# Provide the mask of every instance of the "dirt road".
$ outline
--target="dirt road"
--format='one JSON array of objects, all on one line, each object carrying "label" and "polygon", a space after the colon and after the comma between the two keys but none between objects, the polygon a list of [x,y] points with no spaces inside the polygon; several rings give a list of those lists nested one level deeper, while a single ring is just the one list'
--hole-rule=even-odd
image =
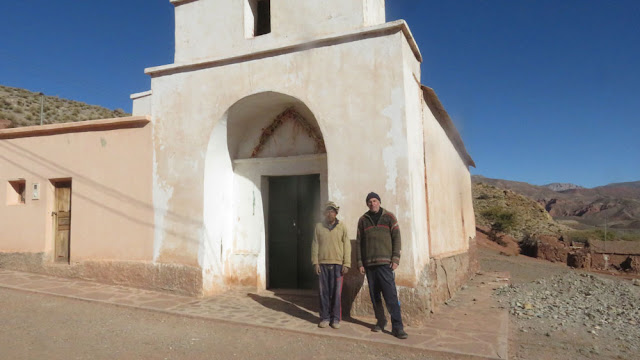
[{"label": "dirt road", "polygon": [[398,347],[293,333],[175,316],[103,304],[17,291],[0,288],[0,359],[65,359],[247,359],[466,359],[462,357],[422,352]]}]

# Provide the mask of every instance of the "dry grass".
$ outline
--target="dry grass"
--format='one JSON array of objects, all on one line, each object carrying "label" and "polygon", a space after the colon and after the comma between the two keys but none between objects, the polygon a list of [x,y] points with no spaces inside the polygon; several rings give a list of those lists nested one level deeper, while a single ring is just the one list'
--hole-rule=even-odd
[{"label": "dry grass", "polygon": [[476,216],[476,222],[478,225],[490,227],[492,223],[491,216],[486,215],[501,209],[513,214],[513,225],[504,232],[519,240],[528,235],[558,235],[569,230],[569,228],[554,221],[547,211],[538,203],[526,197],[509,190],[500,189],[493,186],[481,183],[473,184],[474,209]]},{"label": "dry grass", "polygon": [[[50,124],[119,117],[130,116],[121,109],[112,110],[102,107],[94,105],[89,105],[81,102],[58,98],[59,97],[45,95],[44,99],[43,118],[43,124]],[[10,127],[16,127],[40,125],[40,94],[23,89],[0,86],[0,120],[7,120],[11,121]]]}]

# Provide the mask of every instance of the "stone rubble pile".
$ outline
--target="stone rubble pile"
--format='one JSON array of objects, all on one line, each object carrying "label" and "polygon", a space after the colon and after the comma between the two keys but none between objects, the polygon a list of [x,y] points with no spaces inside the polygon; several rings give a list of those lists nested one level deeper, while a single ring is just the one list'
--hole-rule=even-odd
[{"label": "stone rubble pile", "polygon": [[499,302],[521,321],[536,319],[538,324],[545,324],[548,328],[548,337],[550,332],[562,329],[580,327],[594,336],[604,333],[616,340],[628,341],[632,347],[640,346],[640,281],[634,280],[611,279],[584,273],[571,273],[565,274],[517,286],[507,285],[496,290]]}]

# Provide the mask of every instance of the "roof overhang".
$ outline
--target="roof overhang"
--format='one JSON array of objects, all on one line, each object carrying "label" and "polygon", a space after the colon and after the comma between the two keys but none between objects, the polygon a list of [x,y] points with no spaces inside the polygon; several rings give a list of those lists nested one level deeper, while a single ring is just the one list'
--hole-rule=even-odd
[{"label": "roof overhang", "polygon": [[423,85],[420,85],[423,93],[423,98],[436,119],[439,123],[456,149],[463,161],[467,166],[471,166],[475,168],[476,164],[467,151],[463,141],[456,127],[433,89]]},{"label": "roof overhang", "polygon": [[138,128],[146,126],[152,119],[148,116],[133,116],[129,117],[83,121],[67,123],[52,124],[39,126],[30,126],[0,130],[0,140],[7,139],[55,135],[69,133],[96,131],[103,131],[130,128]]},{"label": "roof overhang", "polygon": [[404,20],[398,20],[392,22],[360,29],[356,31],[350,31],[319,38],[309,41],[297,42],[275,47],[268,47],[271,45],[266,43],[265,48],[260,48],[245,52],[229,57],[222,57],[212,58],[186,63],[179,63],[147,68],[145,69],[145,73],[153,77],[188,71],[191,71],[225,65],[272,56],[308,50],[315,48],[328,46],[355,41],[365,38],[383,36],[395,33],[401,30],[411,49],[418,62],[424,61],[415,40],[407,24]]}]

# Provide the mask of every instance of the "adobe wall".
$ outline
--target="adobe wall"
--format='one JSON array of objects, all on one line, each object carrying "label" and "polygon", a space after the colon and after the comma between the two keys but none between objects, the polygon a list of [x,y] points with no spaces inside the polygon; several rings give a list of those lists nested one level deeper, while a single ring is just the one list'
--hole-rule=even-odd
[{"label": "adobe wall", "polygon": [[[66,276],[147,288],[168,289],[182,293],[198,294],[199,270],[192,266],[154,264],[153,234],[152,171],[151,125],[131,125],[141,119],[148,124],[148,119],[134,118],[103,120],[4,130],[0,131],[0,197],[0,266],[17,270],[43,273],[60,276]],[[53,218],[55,189],[50,179],[70,179],[72,183],[71,202],[70,264],[54,264],[54,241]],[[25,204],[7,205],[6,182],[23,178],[27,184]],[[33,184],[40,184],[40,199],[33,199]]]},{"label": "adobe wall", "polygon": [[606,254],[591,252],[591,261],[590,268],[596,270],[609,270],[613,269],[625,271],[625,266],[627,271],[634,273],[640,273],[640,255],[609,254]]}]

